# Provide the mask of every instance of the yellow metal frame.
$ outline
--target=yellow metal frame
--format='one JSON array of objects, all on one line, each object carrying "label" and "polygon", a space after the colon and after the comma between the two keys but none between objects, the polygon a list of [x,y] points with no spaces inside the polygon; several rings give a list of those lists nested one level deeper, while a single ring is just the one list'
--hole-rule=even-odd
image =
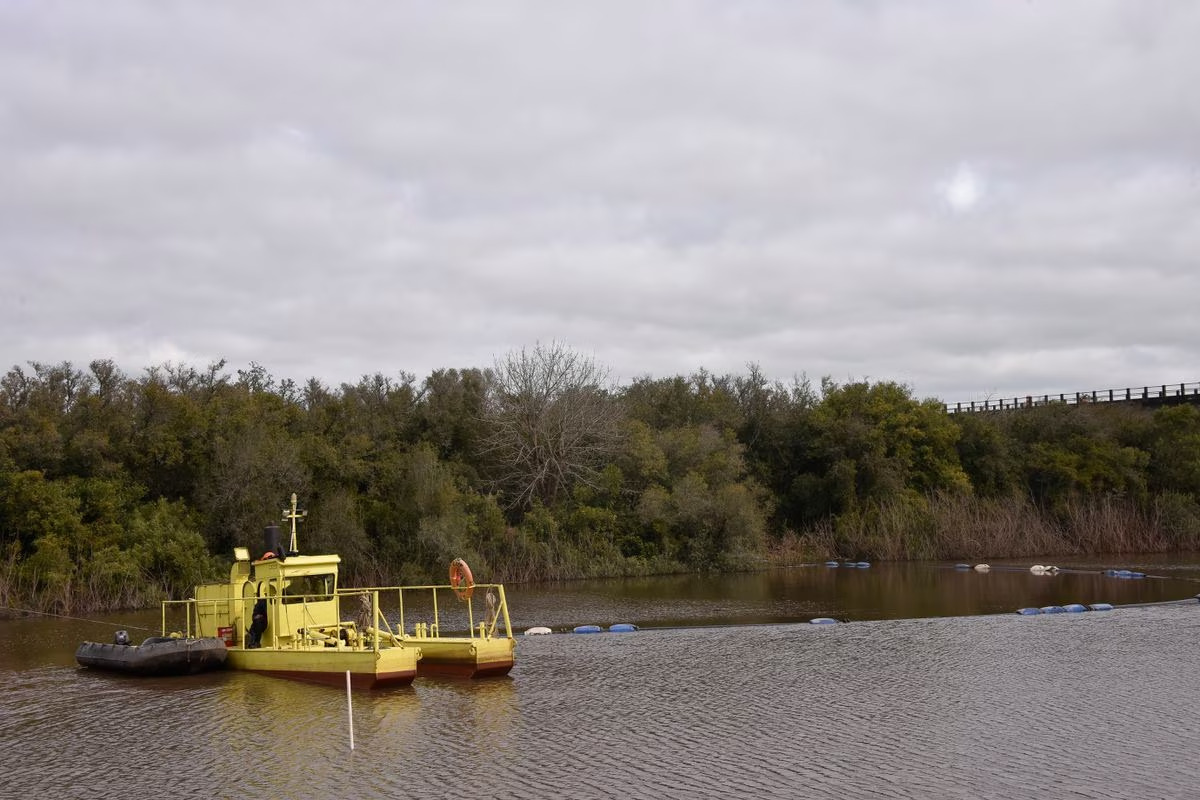
[{"label": "yellow metal frame", "polygon": [[[399,616],[398,625],[401,635],[406,635],[407,627],[405,620],[405,593],[430,592],[432,600],[433,621],[429,623],[418,623],[414,630],[419,638],[442,638],[438,595],[438,591],[457,593],[450,584],[395,587],[367,587],[351,589],[338,589],[337,594],[342,596],[360,594],[368,591],[378,593],[396,593]],[[476,628],[473,606],[473,598],[466,598],[469,638],[491,639],[496,637],[496,630],[501,618],[504,624],[503,636],[512,639],[511,624],[505,591],[502,584],[474,584],[475,589],[496,590],[498,597],[496,612],[489,623],[485,620],[481,620]]]},{"label": "yellow metal frame", "polygon": [[[359,650],[368,649],[379,652],[381,639],[390,639],[393,645],[399,646],[401,637],[396,635],[381,608],[379,599],[381,591],[389,591],[392,587],[379,588],[352,589],[338,590],[332,595],[312,595],[319,598],[339,600],[344,597],[369,595],[371,599],[371,617],[374,623],[359,632],[357,622],[340,620],[336,625],[318,625],[322,629],[337,627],[350,629],[356,633],[349,648]],[[253,605],[259,597],[244,597],[239,600],[226,598],[173,600],[162,601],[161,624],[162,635],[168,635],[167,615],[169,607],[182,607],[185,615],[184,635],[190,638],[201,634],[200,612],[202,606],[212,606],[217,617],[215,610],[218,605],[228,606],[240,602],[242,606],[241,621],[251,618]],[[279,633],[283,595],[277,593],[269,599],[268,606],[273,615],[267,629],[271,634],[270,648],[281,649]],[[315,637],[309,635],[320,631],[306,631],[303,636],[298,633],[293,638],[292,649],[300,649],[307,645],[306,640]],[[303,610],[307,604],[308,600],[301,600],[297,605]],[[229,621],[233,622],[237,616],[229,613]],[[245,630],[240,630],[239,637],[245,637]],[[371,641],[371,646],[366,648],[364,642]],[[242,648],[243,644],[239,642],[235,647]],[[401,587],[394,588],[403,591]]]},{"label": "yellow metal frame", "polygon": [[[371,634],[378,632],[380,636],[357,635],[356,640],[371,639],[373,651],[378,649],[380,638],[386,637],[395,641],[406,635],[405,596],[420,592],[430,592],[433,615],[433,622],[418,622],[414,627],[414,637],[435,639],[443,638],[438,592],[455,592],[454,587],[447,585],[339,588],[333,595],[313,595],[323,599],[338,599],[368,595],[371,599],[371,617],[374,623],[360,633]],[[239,618],[243,623],[238,630],[239,648],[245,634],[244,621],[250,619],[257,597],[171,600],[163,601],[161,613],[162,636],[168,635],[168,611],[172,608],[182,608],[185,618],[183,634],[190,638],[201,633],[201,607],[211,607],[218,618],[217,607],[242,603],[241,614],[228,613],[230,623]],[[495,590],[498,597],[495,615],[476,624],[472,597],[466,599],[469,638],[496,639],[498,625],[503,621],[503,637],[512,639],[512,629],[505,591],[502,584],[475,584],[475,589]],[[270,646],[277,649],[281,646],[279,633],[283,611],[282,594],[277,593],[268,599],[272,616],[268,628],[271,638]],[[381,609],[380,597],[395,593],[399,617],[396,632]],[[342,620],[337,627],[347,627],[357,631],[357,622]],[[303,610],[307,605],[307,600],[301,600],[297,605]],[[299,646],[304,637],[298,636],[293,646]],[[334,627],[321,624],[321,628]]]}]

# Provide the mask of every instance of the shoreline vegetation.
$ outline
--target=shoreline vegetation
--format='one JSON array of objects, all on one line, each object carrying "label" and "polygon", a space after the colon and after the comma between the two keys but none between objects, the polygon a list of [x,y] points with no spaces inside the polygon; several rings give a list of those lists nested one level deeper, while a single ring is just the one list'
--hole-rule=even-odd
[{"label": "shoreline vegetation", "polygon": [[233,546],[261,547],[262,527],[276,521],[293,491],[309,513],[300,542],[305,552],[338,552],[348,581],[360,584],[440,582],[447,563],[460,556],[489,581],[519,582],[751,569],[839,558],[882,561],[949,560],[1168,552],[1200,549],[1200,409],[1188,404],[1151,409],[1134,404],[1058,405],[976,414],[947,414],[941,400],[915,398],[907,387],[892,382],[768,381],[752,363],[744,375],[643,377],[618,387],[594,360],[556,343],[511,352],[487,369],[442,369],[426,377],[372,375],[338,387],[276,379],[257,364],[230,374],[221,361],[207,367],[165,363],[132,378],[107,360],[14,367],[0,379],[0,606],[69,613],[153,606],[166,597],[183,598],[195,583],[224,574]]}]

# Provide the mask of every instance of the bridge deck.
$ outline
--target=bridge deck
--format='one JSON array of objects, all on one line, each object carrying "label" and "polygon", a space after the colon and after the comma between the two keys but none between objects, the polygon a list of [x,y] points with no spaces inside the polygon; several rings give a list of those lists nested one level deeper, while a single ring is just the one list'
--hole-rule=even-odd
[{"label": "bridge deck", "polygon": [[1078,405],[1100,403],[1136,403],[1152,406],[1176,404],[1185,402],[1200,404],[1200,382],[1153,386],[1095,390],[1082,392],[1038,395],[1028,395],[1021,397],[952,403],[946,404],[947,413],[966,413],[1030,408],[1054,404]]}]

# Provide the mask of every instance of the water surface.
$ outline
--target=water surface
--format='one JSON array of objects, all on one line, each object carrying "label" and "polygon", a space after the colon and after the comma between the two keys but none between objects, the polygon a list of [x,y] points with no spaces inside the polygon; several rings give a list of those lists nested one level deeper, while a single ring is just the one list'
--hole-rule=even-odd
[{"label": "water surface", "polygon": [[[1151,602],[1192,597],[1191,564],[1161,565],[1162,580],[1123,581],[1084,574],[1042,578],[1013,572],[963,573],[930,564],[840,572],[812,567],[715,580],[696,578],[512,587],[509,598],[519,627],[631,621],[647,626],[638,633],[520,637],[517,665],[508,678],[472,682],[420,679],[409,689],[354,693],[355,751],[350,750],[345,692],[231,671],[181,679],[131,679],[80,669],[72,662],[76,642],[111,630],[95,623],[21,619],[0,624],[0,797],[119,798],[541,797],[1076,798],[1194,798],[1200,775],[1199,603],[1154,605],[1079,614],[1025,617],[1010,613],[1015,607],[1056,602]],[[804,621],[814,616],[848,617],[850,624],[815,626]],[[155,624],[157,614],[123,615],[119,621]]]}]

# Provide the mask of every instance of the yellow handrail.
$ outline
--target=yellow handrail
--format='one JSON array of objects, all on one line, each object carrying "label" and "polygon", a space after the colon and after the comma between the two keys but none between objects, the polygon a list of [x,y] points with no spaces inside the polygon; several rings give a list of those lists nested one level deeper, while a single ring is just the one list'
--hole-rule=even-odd
[{"label": "yellow handrail", "polygon": [[[431,622],[420,624],[420,638],[441,638],[443,609],[439,603],[438,592],[453,591],[453,587],[447,584],[438,585],[338,588],[334,594],[310,596],[313,602],[365,595],[370,597],[370,622],[364,628],[375,628],[398,642],[406,636],[406,601],[416,593],[429,591],[433,616]],[[168,635],[168,614],[171,608],[181,607],[184,612],[185,633],[189,638],[201,632],[201,620],[206,609],[214,617],[225,617],[234,622],[239,621],[239,645],[243,644],[256,597],[224,598],[169,600],[162,602],[161,619],[162,636]],[[476,588],[488,593],[495,592],[496,602],[484,619],[475,624],[473,599],[465,599],[468,638],[494,638],[503,620],[503,636],[512,638],[512,628],[505,590],[503,584],[475,584]],[[280,646],[280,637],[292,635],[280,630],[284,604],[278,592],[272,605],[271,643],[276,647]],[[395,593],[399,614],[397,628],[393,628],[382,608],[381,594]],[[381,636],[373,636],[372,649],[378,650]],[[301,605],[307,607],[310,597],[297,598]],[[241,603],[240,613],[235,613],[237,603]]]},{"label": "yellow handrail", "polygon": [[[421,637],[440,638],[442,629],[441,620],[442,613],[438,597],[439,591],[453,591],[454,587],[448,584],[428,584],[430,585],[357,587],[337,590],[337,596],[361,595],[366,592],[385,593],[395,593],[398,607],[398,630],[400,636],[404,636],[407,629],[406,612],[406,593],[409,597],[418,592],[430,592],[433,620],[426,626],[421,622]],[[498,598],[494,614],[487,624],[482,621],[476,627],[472,598],[465,599],[467,616],[467,628],[470,638],[493,638],[496,634],[496,630],[502,618],[504,626],[504,636],[512,638],[511,623],[505,590],[502,584],[481,584],[475,584],[475,589],[495,590]]]}]

